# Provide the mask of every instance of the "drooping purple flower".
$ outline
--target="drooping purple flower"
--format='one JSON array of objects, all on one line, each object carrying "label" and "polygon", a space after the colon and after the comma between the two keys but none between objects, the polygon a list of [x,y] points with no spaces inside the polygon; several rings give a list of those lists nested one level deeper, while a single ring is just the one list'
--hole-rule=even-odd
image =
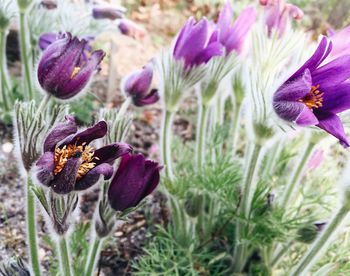
[{"label": "drooping purple flower", "polygon": [[150,89],[152,83],[153,75],[153,69],[151,63],[149,63],[141,69],[136,71],[125,78],[123,89],[127,95],[131,97],[134,105],[139,107],[147,105],[153,104],[159,100],[159,95],[157,89]]},{"label": "drooping purple flower", "polygon": [[87,189],[96,183],[102,174],[106,180],[113,176],[113,165],[114,160],[123,155],[129,153],[132,149],[128,144],[122,143],[116,143],[97,149],[88,144],[94,140],[105,136],[107,132],[107,124],[103,121],[98,122],[97,124],[83,131],[78,131],[74,118],[71,116],[66,116],[65,121],[56,125],[49,133],[44,141],[43,154],[36,163],[36,177],[40,183],[50,188],[55,192],[59,194],[66,194],[74,190],[83,190]]},{"label": "drooping purple flower", "polygon": [[99,65],[106,54],[101,50],[94,51],[87,56],[86,51],[88,42],[84,39],[80,40],[76,37],[72,37],[68,32],[67,34],[61,35],[58,40],[48,46],[43,53],[39,62],[37,75],[41,87],[48,93],[60,99],[68,99],[78,94],[88,83],[94,73],[99,69]]},{"label": "drooping purple flower", "polygon": [[273,30],[276,30],[281,37],[286,30],[288,24],[291,17],[292,19],[298,20],[302,18],[304,14],[302,10],[293,4],[287,3],[283,0],[260,0],[261,5],[265,6],[265,23],[268,29],[268,35],[270,36]]},{"label": "drooping purple flower", "polygon": [[110,5],[105,5],[101,6],[94,6],[92,10],[92,16],[96,19],[108,19],[112,20],[119,19],[123,18],[125,13],[125,8],[121,7],[114,6]]},{"label": "drooping purple flower", "polygon": [[118,25],[118,27],[119,29],[122,34],[133,38],[135,39],[139,39],[144,37],[146,32],[145,31],[144,29],[134,22],[130,20],[126,19],[121,19]]},{"label": "drooping purple flower", "polygon": [[212,36],[211,40],[218,40],[225,48],[227,53],[233,52],[233,50],[239,53],[241,52],[246,38],[249,32],[256,20],[256,11],[254,7],[249,7],[245,8],[237,18],[233,24],[231,24],[233,17],[233,10],[230,1],[227,1],[224,7],[220,13],[217,24],[217,29]]},{"label": "drooping purple flower", "polygon": [[273,97],[273,107],[278,116],[285,120],[296,123],[301,126],[316,126],[324,130],[339,139],[342,145],[348,148],[349,144],[342,124],[337,114],[342,112],[350,108],[350,81],[347,80],[350,76],[350,55],[342,56],[337,58],[326,64],[322,64],[332,50],[332,45],[324,36],[315,52],[305,64],[300,68],[282,85],[278,88]]},{"label": "drooping purple flower", "polygon": [[177,37],[174,48],[173,53],[173,57],[177,60],[183,60],[186,68],[197,66],[201,64],[206,63],[214,56],[219,56],[223,55],[223,47],[220,42],[209,39],[211,35],[211,32],[208,21],[205,17],[198,22],[197,23],[193,17],[190,17],[182,28]]},{"label": "drooping purple flower", "polygon": [[121,162],[117,171],[111,182],[108,192],[108,197],[111,207],[117,211],[123,211],[129,208],[137,206],[145,197],[152,193],[159,183],[160,177],[160,172],[161,168],[158,163],[150,160],[146,160],[142,154],[133,155],[127,154],[122,157]]}]

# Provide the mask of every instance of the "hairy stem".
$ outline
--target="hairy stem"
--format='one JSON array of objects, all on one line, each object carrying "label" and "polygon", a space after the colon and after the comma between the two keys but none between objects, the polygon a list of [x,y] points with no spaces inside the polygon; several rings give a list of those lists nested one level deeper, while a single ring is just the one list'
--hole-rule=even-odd
[{"label": "hairy stem", "polygon": [[345,204],[339,208],[327,225],[327,226],[321,233],[321,234],[311,246],[302,258],[289,275],[294,276],[305,275],[320,258],[324,252],[328,247],[337,233],[337,231],[341,226],[350,210],[349,204]]},{"label": "hairy stem", "polygon": [[67,236],[63,235],[58,237],[58,244],[60,263],[61,275],[66,276],[72,276],[70,263],[70,258],[67,244],[66,237]]},{"label": "hairy stem", "polygon": [[30,68],[28,60],[26,41],[26,37],[25,18],[25,13],[24,11],[20,11],[19,15],[20,27],[20,37],[21,55],[23,67],[23,71],[25,76],[25,80],[27,92],[28,93],[27,97],[29,100],[33,99],[33,92],[31,75]]},{"label": "hairy stem", "polygon": [[281,202],[281,206],[285,209],[287,208],[290,202],[291,198],[291,196],[295,194],[295,189],[299,186],[301,179],[302,178],[305,166],[312,152],[315,145],[314,143],[309,143],[306,147],[304,152],[295,169],[291,177],[284,190],[284,194],[283,194]]},{"label": "hairy stem", "polygon": [[27,176],[27,191],[26,195],[27,207],[26,217],[27,231],[27,235],[29,250],[30,259],[32,270],[35,276],[41,275],[40,269],[40,265],[38,255],[37,241],[36,218],[36,211],[35,200],[34,195],[32,191],[32,186],[33,184],[30,176]]},{"label": "hairy stem", "polygon": [[197,129],[196,146],[196,158],[197,168],[199,171],[202,167],[204,163],[205,157],[206,136],[208,120],[208,107],[205,105],[199,105],[199,112]]},{"label": "hairy stem", "polygon": [[232,118],[231,134],[230,137],[234,137],[232,139],[232,150],[233,156],[236,156],[237,144],[240,128],[240,108],[242,108],[238,105],[236,105],[234,111],[234,118]]},{"label": "hairy stem", "polygon": [[[257,184],[257,174],[259,170],[259,161],[262,155],[261,152],[262,146],[258,144],[253,144],[250,153],[251,154],[248,160],[246,168],[247,168],[244,176],[244,180],[242,192],[242,197],[239,208],[238,213],[239,217],[243,219],[248,219],[249,217],[253,197],[255,193]],[[236,235],[235,240],[236,240],[234,256],[235,258],[235,264],[234,268],[235,272],[241,272],[243,269],[246,262],[247,253],[248,251],[245,245],[241,243],[241,238],[246,232],[247,226],[238,219],[236,226]]]},{"label": "hairy stem", "polygon": [[161,129],[161,151],[162,161],[165,167],[165,174],[170,180],[174,179],[174,176],[172,168],[171,147],[171,142],[172,134],[171,130],[173,117],[174,115],[171,111],[166,111],[163,113],[163,117]]},{"label": "hairy stem", "polygon": [[100,252],[102,244],[102,239],[101,239],[96,235],[94,235],[93,240],[92,246],[90,246],[90,252],[89,250],[88,260],[85,267],[85,275],[88,276],[93,275],[98,259],[97,257],[100,255]]},{"label": "hairy stem", "polygon": [[8,84],[6,78],[5,70],[6,70],[5,66],[6,54],[5,50],[6,46],[6,35],[5,31],[0,31],[0,78],[1,88],[0,86],[2,99],[3,106],[5,111],[9,111],[9,104],[6,92],[8,87]]}]

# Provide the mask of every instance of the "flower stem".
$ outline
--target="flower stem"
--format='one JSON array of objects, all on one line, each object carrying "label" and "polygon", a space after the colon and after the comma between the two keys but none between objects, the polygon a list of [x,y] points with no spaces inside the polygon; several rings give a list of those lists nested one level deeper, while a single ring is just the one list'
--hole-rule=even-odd
[{"label": "flower stem", "polygon": [[61,274],[64,276],[70,276],[72,275],[71,270],[69,255],[66,238],[66,236],[64,235],[58,237],[58,243],[60,262]]},{"label": "flower stem", "polygon": [[328,247],[332,241],[332,238],[336,235],[337,231],[341,226],[350,210],[349,204],[343,204],[338,210],[317,239],[312,245],[292,271],[290,275],[292,276],[305,275],[319,259],[322,255],[322,254]]},{"label": "flower stem", "polygon": [[0,31],[0,78],[1,88],[0,86],[1,91],[2,101],[4,108],[5,111],[9,111],[9,104],[6,92],[6,88],[8,88],[8,84],[6,79],[5,68],[5,60],[6,54],[5,50],[6,46],[6,36],[5,31]]},{"label": "flower stem", "polygon": [[99,258],[95,258],[100,255],[100,252],[102,244],[102,239],[101,239],[96,235],[94,235],[93,240],[93,246],[90,247],[90,250],[88,260],[86,264],[85,271],[85,275],[88,276],[92,275],[93,272],[96,266],[98,259]]},{"label": "flower stem", "polygon": [[131,97],[127,97],[123,103],[122,104],[118,112],[116,120],[118,120],[123,116],[124,116],[131,102]]},{"label": "flower stem", "polygon": [[201,104],[200,106],[199,104],[199,112],[197,129],[196,146],[196,158],[197,168],[199,171],[202,167],[204,163],[205,157],[205,153],[206,135],[208,120],[208,107],[205,105]]},{"label": "flower stem", "polygon": [[25,80],[27,88],[27,93],[28,93],[27,97],[29,100],[33,99],[33,93],[31,75],[28,59],[27,53],[26,40],[25,18],[25,13],[24,11],[20,11],[19,15],[20,27],[20,36],[21,56],[23,65],[23,69],[25,76]]},{"label": "flower stem", "polygon": [[237,142],[239,134],[240,128],[240,106],[238,105],[235,106],[234,114],[234,118],[232,118],[232,122],[231,133],[230,137],[233,137],[232,142],[232,151],[234,157],[236,154],[237,148]]},{"label": "flower stem", "polygon": [[27,176],[27,192],[26,196],[27,206],[26,218],[27,226],[27,235],[29,248],[30,258],[32,270],[35,276],[37,276],[41,275],[40,268],[39,260],[38,256],[37,241],[36,218],[35,219],[36,211],[35,200],[34,195],[31,189],[33,184],[31,179],[30,176]]},{"label": "flower stem", "polygon": [[[239,208],[238,213],[239,217],[247,219],[249,216],[253,197],[255,193],[257,184],[257,174],[259,170],[258,160],[260,160],[262,155],[261,152],[262,146],[259,144],[253,144],[250,152],[251,154],[248,160],[246,168],[247,168],[244,178],[244,183],[242,191],[242,197]],[[242,237],[245,232],[246,228],[238,218],[236,226],[236,237],[235,254],[234,252],[235,260],[235,272],[240,272],[243,270],[246,260],[246,254],[247,250],[246,246],[240,243]]]},{"label": "flower stem", "polygon": [[162,125],[161,132],[161,145],[162,161],[165,167],[165,174],[170,180],[174,180],[174,176],[172,168],[171,147],[171,141],[172,135],[171,130],[172,122],[174,114],[170,111],[166,111],[163,115]]},{"label": "flower stem", "polygon": [[279,264],[278,263],[285,254],[290,249],[294,242],[293,240],[289,242],[287,243],[289,244],[283,245],[280,247],[272,258],[271,263],[270,261],[270,265],[272,268]]},{"label": "flower stem", "polygon": [[294,171],[292,176],[286,186],[284,190],[284,194],[283,194],[281,202],[281,206],[285,209],[287,208],[290,202],[291,196],[295,194],[295,191],[297,187],[298,187],[302,177],[306,163],[307,163],[315,145],[314,143],[309,143],[305,149],[305,150],[301,158],[298,163],[298,165]]}]

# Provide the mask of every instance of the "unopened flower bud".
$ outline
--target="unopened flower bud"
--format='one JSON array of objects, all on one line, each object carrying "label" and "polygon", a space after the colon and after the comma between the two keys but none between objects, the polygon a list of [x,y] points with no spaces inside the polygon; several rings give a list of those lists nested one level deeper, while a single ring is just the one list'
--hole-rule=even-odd
[{"label": "unopened flower bud", "polygon": [[297,232],[297,236],[296,240],[300,242],[309,244],[313,242],[321,231],[322,231],[326,224],[327,223],[313,223],[305,225],[304,226],[300,228]]}]

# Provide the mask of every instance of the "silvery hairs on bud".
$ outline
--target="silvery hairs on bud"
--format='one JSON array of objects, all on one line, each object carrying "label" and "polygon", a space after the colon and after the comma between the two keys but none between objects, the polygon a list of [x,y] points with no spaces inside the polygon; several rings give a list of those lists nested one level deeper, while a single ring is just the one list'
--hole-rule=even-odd
[{"label": "silvery hairs on bud", "polygon": [[161,97],[164,102],[165,106],[168,111],[175,111],[179,103],[187,94],[190,89],[197,83],[205,77],[206,73],[206,69],[205,65],[200,65],[190,69],[186,69],[185,64],[183,60],[175,60],[172,56],[170,52],[162,52],[160,56],[156,59],[154,61],[160,77],[159,92]]},{"label": "silvery hairs on bud", "polygon": [[28,265],[20,258],[14,258],[0,263],[0,275],[3,276],[15,276],[13,275],[20,276],[30,276],[30,272],[28,268]]},{"label": "silvery hairs on bud", "polygon": [[[57,122],[62,120],[67,112],[67,106],[54,106],[50,111],[50,115],[46,117],[46,112],[37,113],[37,108],[34,101],[29,102],[16,102],[14,106],[14,114],[13,118],[14,122],[14,130],[15,144],[17,159],[21,163],[21,168],[28,172],[33,164],[40,157],[42,142],[44,137],[49,128]],[[23,170],[22,173],[26,173]]]},{"label": "silvery hairs on bud", "polygon": [[104,108],[102,109],[101,109],[98,116],[100,121],[101,120],[105,120],[108,126],[109,131],[108,131],[107,135],[103,138],[103,141],[104,145],[112,144],[112,143],[125,141],[127,138],[129,134],[130,128],[132,124],[132,115],[128,114],[129,113],[122,115],[124,116],[119,116],[119,111],[114,109],[110,109]]}]

